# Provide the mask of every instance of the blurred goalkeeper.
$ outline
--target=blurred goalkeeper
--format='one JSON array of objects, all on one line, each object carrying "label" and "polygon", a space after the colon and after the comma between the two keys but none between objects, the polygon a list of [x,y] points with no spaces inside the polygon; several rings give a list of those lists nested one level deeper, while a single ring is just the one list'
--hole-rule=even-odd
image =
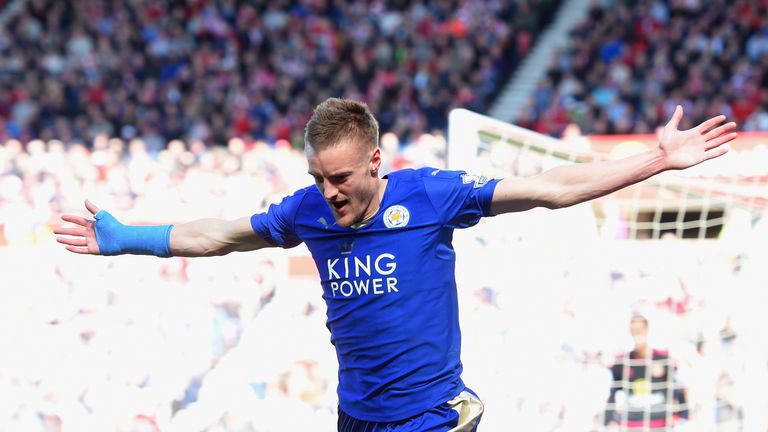
[{"label": "blurred goalkeeper", "polygon": [[107,255],[130,254],[195,257],[212,256],[271,247],[290,248],[306,242],[319,272],[324,298],[327,303],[327,323],[339,362],[339,431],[476,431],[483,412],[482,401],[462,382],[461,344],[452,239],[454,229],[473,226],[483,217],[541,207],[554,208],[566,207],[605,195],[666,170],[683,169],[722,155],[736,135],[734,122],[724,123],[726,116],[717,116],[685,132],[676,129],[684,113],[679,105],[665,128],[657,148],[625,159],[559,167],[528,178],[491,179],[462,172],[430,168],[400,170],[380,178],[381,156],[377,121],[364,103],[332,98],[319,105],[305,128],[306,156],[314,185],[301,189],[261,213],[235,220],[202,219],[176,225],[126,226],[87,200],[85,204],[93,219],[65,214],[62,219],[76,226],[56,229],[57,240],[73,253]]},{"label": "blurred goalkeeper", "polygon": [[619,357],[611,368],[613,380],[605,416],[605,424],[609,426],[609,430],[646,431],[664,431],[672,429],[688,418],[687,398],[685,390],[675,379],[676,370],[675,363],[665,351],[652,349],[648,342],[648,321],[643,315],[636,315],[631,318],[630,331],[635,344],[633,350]]}]

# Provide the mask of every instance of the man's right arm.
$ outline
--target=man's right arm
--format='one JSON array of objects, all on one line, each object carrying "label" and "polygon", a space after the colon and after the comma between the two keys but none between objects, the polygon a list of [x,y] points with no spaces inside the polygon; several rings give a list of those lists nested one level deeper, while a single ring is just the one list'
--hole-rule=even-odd
[{"label": "man's right arm", "polygon": [[233,252],[250,251],[273,246],[253,231],[249,217],[245,217],[230,221],[218,219],[201,219],[176,225],[170,231],[170,251],[173,256],[193,257],[214,256],[224,255]]},{"label": "man's right arm", "polygon": [[72,223],[72,226],[58,227],[54,230],[58,242],[66,245],[66,249],[75,253],[97,255],[116,255],[127,254],[150,255],[162,257],[177,256],[192,257],[215,256],[223,255],[236,251],[250,251],[273,245],[253,230],[249,216],[231,221],[216,219],[201,219],[176,225],[133,226],[123,224],[106,211],[103,211],[86,199],[85,206],[94,219],[68,214],[62,215],[62,220]]}]

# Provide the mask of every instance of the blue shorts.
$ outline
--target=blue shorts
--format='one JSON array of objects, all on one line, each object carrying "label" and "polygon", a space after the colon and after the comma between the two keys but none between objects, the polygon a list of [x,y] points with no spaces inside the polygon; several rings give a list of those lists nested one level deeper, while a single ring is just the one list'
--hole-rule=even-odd
[{"label": "blue shorts", "polygon": [[371,422],[360,420],[350,416],[339,408],[338,432],[476,432],[484,407],[479,398],[471,390],[467,389],[454,398],[419,415],[403,420],[389,423],[381,422]]}]

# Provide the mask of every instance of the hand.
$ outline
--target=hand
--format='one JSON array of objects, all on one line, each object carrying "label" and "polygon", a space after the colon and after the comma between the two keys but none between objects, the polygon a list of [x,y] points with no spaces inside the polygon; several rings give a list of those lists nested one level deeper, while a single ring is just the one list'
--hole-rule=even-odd
[{"label": "hand", "polygon": [[[99,246],[97,240],[94,225],[96,220],[88,219],[78,216],[64,214],[61,218],[65,221],[78,225],[74,227],[58,227],[52,232],[59,236],[55,239],[60,243],[66,245],[66,249],[75,253],[96,255],[100,254]],[[99,212],[99,208],[86,199],[85,204],[86,209],[93,215]],[[72,237],[59,237],[63,235]]]},{"label": "hand", "polygon": [[717,126],[727,118],[723,115],[717,116],[705,121],[693,128],[683,131],[677,129],[683,114],[683,108],[678,105],[669,121],[663,130],[659,147],[664,154],[668,169],[684,169],[698,164],[704,161],[721,156],[728,151],[728,147],[724,145],[736,138],[737,133],[732,131],[736,126],[736,122],[731,122]]}]

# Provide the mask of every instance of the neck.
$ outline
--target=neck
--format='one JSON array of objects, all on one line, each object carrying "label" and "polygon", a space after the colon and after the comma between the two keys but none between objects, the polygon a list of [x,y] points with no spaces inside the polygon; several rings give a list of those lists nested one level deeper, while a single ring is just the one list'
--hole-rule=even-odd
[{"label": "neck", "polygon": [[386,190],[387,179],[382,179],[377,177],[375,181],[377,190],[373,195],[366,211],[360,221],[351,225],[350,227],[356,229],[366,225],[369,222],[378,214],[385,190]]},{"label": "neck", "polygon": [[640,358],[646,358],[650,357],[651,351],[650,347],[647,345],[635,348],[635,352],[637,353]]}]

